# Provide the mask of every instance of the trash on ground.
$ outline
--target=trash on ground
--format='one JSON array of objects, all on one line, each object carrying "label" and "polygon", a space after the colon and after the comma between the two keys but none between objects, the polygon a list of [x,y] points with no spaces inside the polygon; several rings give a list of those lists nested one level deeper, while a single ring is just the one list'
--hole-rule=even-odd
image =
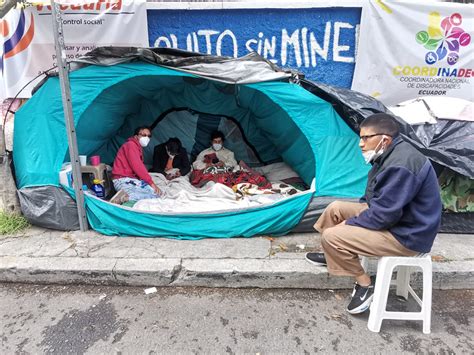
[{"label": "trash on ground", "polygon": [[144,290],[145,292],[145,294],[149,294],[158,292],[157,291],[157,288],[155,287],[151,287],[153,288],[148,288]]},{"label": "trash on ground", "polygon": [[444,262],[448,260],[444,257],[445,256],[440,255],[432,255],[431,257],[432,261],[437,262]]},{"label": "trash on ground", "polygon": [[288,248],[285,244],[281,243],[280,242],[279,247],[280,249],[284,251],[287,250],[288,250]]}]

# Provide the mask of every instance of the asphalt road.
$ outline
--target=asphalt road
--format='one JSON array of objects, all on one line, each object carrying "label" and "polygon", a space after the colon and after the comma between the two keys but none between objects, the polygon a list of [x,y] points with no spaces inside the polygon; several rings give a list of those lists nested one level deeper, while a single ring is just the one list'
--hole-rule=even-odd
[{"label": "asphalt road", "polygon": [[[215,354],[335,353],[392,354],[399,353],[453,354],[474,353],[474,290],[435,291],[433,297],[432,334],[423,335],[420,321],[384,321],[381,333],[372,333],[367,328],[367,315],[351,316],[344,311],[349,291],[335,291],[289,290],[160,288],[157,293],[145,294],[143,288],[131,288],[0,284],[0,354],[36,354],[43,353],[66,354],[194,354]],[[415,309],[415,302],[403,302],[392,296],[388,309]]]}]

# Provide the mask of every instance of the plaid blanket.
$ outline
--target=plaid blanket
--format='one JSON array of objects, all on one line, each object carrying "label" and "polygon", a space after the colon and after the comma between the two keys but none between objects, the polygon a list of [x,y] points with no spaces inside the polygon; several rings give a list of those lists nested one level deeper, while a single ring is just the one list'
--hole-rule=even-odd
[{"label": "plaid blanket", "polygon": [[262,189],[267,189],[272,187],[271,183],[263,176],[255,172],[248,172],[243,170],[235,171],[226,170],[226,168],[221,169],[213,167],[215,169],[194,170],[191,175],[190,180],[192,185],[199,187],[201,187],[210,181],[223,184],[231,188],[240,183],[249,183],[257,186]]}]

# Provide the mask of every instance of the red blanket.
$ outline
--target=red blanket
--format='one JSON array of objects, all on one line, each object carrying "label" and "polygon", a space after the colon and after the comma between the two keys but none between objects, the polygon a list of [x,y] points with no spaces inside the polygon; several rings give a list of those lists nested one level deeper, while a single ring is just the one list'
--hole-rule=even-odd
[{"label": "red blanket", "polygon": [[229,187],[233,186],[240,183],[249,183],[257,185],[263,189],[267,189],[272,187],[271,183],[263,176],[255,172],[236,171],[236,172],[207,173],[204,173],[204,170],[194,170],[191,175],[191,184],[198,187],[201,187],[208,182],[212,181],[223,184]]}]

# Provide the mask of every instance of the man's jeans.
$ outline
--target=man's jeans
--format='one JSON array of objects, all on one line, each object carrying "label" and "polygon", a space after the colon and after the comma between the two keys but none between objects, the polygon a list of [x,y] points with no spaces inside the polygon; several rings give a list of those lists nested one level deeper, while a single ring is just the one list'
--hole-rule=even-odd
[{"label": "man's jeans", "polygon": [[116,191],[123,190],[128,194],[129,200],[138,201],[144,199],[150,199],[159,197],[150,185],[144,181],[132,178],[120,178],[113,180],[114,187]]}]

